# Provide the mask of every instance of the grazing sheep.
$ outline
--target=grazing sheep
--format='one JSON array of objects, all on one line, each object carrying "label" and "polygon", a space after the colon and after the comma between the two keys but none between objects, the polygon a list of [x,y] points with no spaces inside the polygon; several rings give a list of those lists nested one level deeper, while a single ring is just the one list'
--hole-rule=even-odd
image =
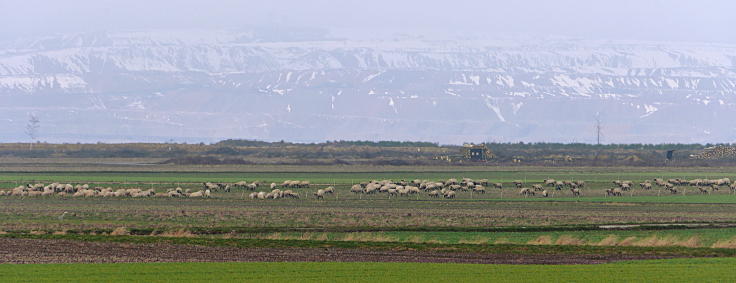
[{"label": "grazing sheep", "polygon": [[520,180],[517,180],[513,181],[514,185],[518,188],[522,188],[523,186],[523,182]]},{"label": "grazing sheep", "polygon": [[484,194],[486,193],[484,192],[486,192],[484,187],[480,185],[476,185],[478,186],[473,187],[473,191],[477,193]]},{"label": "grazing sheep", "polygon": [[418,187],[410,186],[404,186],[403,188],[406,192],[408,194],[417,194],[421,192],[421,191]]},{"label": "grazing sheep", "polygon": [[324,199],[325,191],[323,189],[319,189],[318,191],[314,193],[315,198],[318,199]]},{"label": "grazing sheep", "polygon": [[279,189],[273,189],[271,192],[271,194],[274,196],[271,198],[277,199],[283,197],[283,191],[282,191]]},{"label": "grazing sheep", "polygon": [[556,181],[554,185],[556,190],[562,190],[562,187],[563,189],[565,185],[564,182],[560,181]]},{"label": "grazing sheep", "polygon": [[217,184],[209,182],[204,182],[203,184],[203,188],[201,189],[208,189],[215,190],[219,189],[219,186]]},{"label": "grazing sheep", "polygon": [[443,194],[444,198],[449,199],[454,199],[456,195],[456,193],[455,192],[450,190]]},{"label": "grazing sheep", "polygon": [[528,188],[521,188],[519,194],[524,196],[527,197],[527,196],[531,196],[535,195],[535,193],[532,189]]},{"label": "grazing sheep", "polygon": [[363,188],[358,184],[351,186],[350,192],[357,194],[361,193],[363,192]]},{"label": "grazing sheep", "polygon": [[499,189],[503,189],[503,184],[499,182],[500,183],[494,183],[493,186],[494,188]]},{"label": "grazing sheep", "polygon": [[545,186],[555,186],[556,182],[556,180],[554,179],[545,179],[543,182]]},{"label": "grazing sheep", "polygon": [[435,190],[428,192],[429,197],[438,198],[439,198],[440,194],[440,191]]},{"label": "grazing sheep", "polygon": [[532,185],[532,189],[535,191],[543,191],[544,189],[542,185],[536,184],[534,185]]},{"label": "grazing sheep", "polygon": [[652,184],[648,182],[644,182],[639,184],[642,189],[647,190],[651,190],[652,188]]},{"label": "grazing sheep", "polygon": [[189,194],[188,197],[192,198],[195,197],[202,197],[204,196],[204,192],[200,190],[201,191],[194,192]]},{"label": "grazing sheep", "polygon": [[570,190],[574,197],[575,196],[580,196],[581,194],[580,189],[576,188],[571,188]]},{"label": "grazing sheep", "polygon": [[464,190],[470,189],[476,186],[475,182],[468,182],[461,188]]},{"label": "grazing sheep", "polygon": [[253,183],[246,185],[246,189],[253,191],[257,190],[258,186],[258,184],[254,182],[255,183]]},{"label": "grazing sheep", "polygon": [[628,191],[632,188],[631,187],[628,183],[622,183],[620,186],[620,188],[624,191]]},{"label": "grazing sheep", "polygon": [[299,199],[300,197],[299,193],[291,191],[292,190],[288,190],[283,192],[283,197],[286,198]]},{"label": "grazing sheep", "polygon": [[372,194],[377,192],[378,191],[378,187],[375,187],[378,185],[369,185],[365,188],[364,193],[367,194]]},{"label": "grazing sheep", "polygon": [[[177,189],[169,191],[165,194],[169,197],[182,197],[183,195],[181,189],[182,188],[177,188]],[[116,194],[117,196],[117,191]]]},{"label": "grazing sheep", "polygon": [[545,189],[546,190],[543,190],[541,194],[542,194],[542,196],[546,198],[547,197],[549,196],[549,192]]},{"label": "grazing sheep", "polygon": [[241,189],[245,189],[245,187],[246,187],[248,183],[247,182],[243,180],[244,181],[239,181],[235,183],[233,183],[233,187]]},{"label": "grazing sheep", "polygon": [[433,183],[426,183],[419,187],[422,188],[423,186],[423,190],[428,191],[439,189],[442,187],[436,185]]},{"label": "grazing sheep", "polygon": [[393,186],[386,185],[382,186],[377,190],[381,193],[389,192],[387,191],[390,189],[395,189],[398,187],[394,186]]},{"label": "grazing sheep", "polygon": [[703,194],[708,194],[711,192],[705,187],[698,187],[700,193]]},{"label": "grazing sheep", "polygon": [[606,195],[609,196],[622,196],[623,194],[622,190],[619,188],[609,188],[611,189],[606,189]]}]

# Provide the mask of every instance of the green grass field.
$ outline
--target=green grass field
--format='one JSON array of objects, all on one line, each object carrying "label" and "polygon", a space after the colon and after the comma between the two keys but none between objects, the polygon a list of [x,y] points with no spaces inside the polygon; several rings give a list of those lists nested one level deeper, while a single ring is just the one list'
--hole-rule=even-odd
[{"label": "green grass field", "polygon": [[732,282],[736,281],[736,258],[709,259],[705,258],[688,259],[654,260],[593,265],[487,265],[465,264],[399,263],[363,263],[306,262],[283,263],[270,262],[248,263],[144,263],[96,264],[48,264],[0,265],[0,280],[4,282],[207,282],[411,282]]}]

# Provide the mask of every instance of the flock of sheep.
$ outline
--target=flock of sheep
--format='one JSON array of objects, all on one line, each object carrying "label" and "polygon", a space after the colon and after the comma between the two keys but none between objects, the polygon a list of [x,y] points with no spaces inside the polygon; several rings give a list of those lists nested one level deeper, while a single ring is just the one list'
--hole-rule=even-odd
[{"label": "flock of sheep", "polygon": [[[307,189],[313,185],[308,181],[287,180],[281,183],[270,183],[268,191],[257,191],[259,187],[264,186],[261,182],[213,183],[205,182],[200,190],[194,191],[178,187],[161,193],[151,189],[145,190],[138,188],[118,189],[99,187],[91,187],[87,184],[68,184],[54,183],[46,185],[40,183],[23,185],[7,190],[0,190],[0,196],[49,196],[53,195],[77,197],[176,197],[207,198],[212,196],[212,192],[222,191],[229,192],[233,189],[250,190],[249,199],[300,199],[300,194],[292,189]],[[452,199],[460,192],[469,192],[473,194],[485,194],[488,189],[503,190],[504,184],[491,182],[486,179],[475,180],[468,178],[457,179],[453,178],[443,181],[413,180],[409,181],[375,180],[364,182],[350,186],[350,192],[359,195],[385,194],[389,198],[425,194],[430,197]],[[666,190],[673,194],[685,193],[685,187],[695,187],[699,193],[708,194],[726,187],[730,189],[730,193],[736,193],[736,183],[727,178],[715,179],[700,179],[686,180],[677,178],[665,180],[660,178],[637,183],[642,190],[651,190],[656,187]],[[571,196],[580,196],[586,185],[585,181],[560,181],[546,178],[542,183],[532,184],[528,187],[520,180],[512,182],[519,195],[525,197],[535,196],[548,197],[553,196],[556,191],[569,190]],[[613,187],[605,190],[605,196],[622,196],[627,192],[631,192],[636,185],[631,181],[614,180]],[[333,185],[317,190],[310,194],[316,199],[322,199],[335,193]]]},{"label": "flock of sheep", "polygon": [[[422,180],[402,181],[394,182],[389,180],[365,182],[351,186],[350,192],[357,194],[367,194],[386,193],[389,197],[394,196],[406,196],[426,192],[429,197],[437,198],[442,197],[447,199],[451,199],[456,197],[459,191],[483,194],[490,188],[503,190],[503,183],[494,183],[486,179],[475,180],[468,178],[457,179],[452,178],[445,181],[432,181]],[[524,187],[524,182],[519,180],[513,182],[514,186],[519,190],[519,194],[526,197],[535,195],[539,191],[543,197],[547,197],[551,195],[551,191],[545,188],[545,186],[554,186],[557,191],[568,186],[574,196],[580,196],[580,188],[584,187],[585,183],[581,181],[557,181],[551,179],[545,180],[544,184],[538,184],[534,185],[530,188]]]},{"label": "flock of sheep", "polygon": [[78,185],[54,183],[46,185],[39,183],[23,185],[7,190],[0,190],[0,196],[50,196],[55,195],[59,196],[84,197],[133,197],[137,198],[142,197],[184,197],[199,198],[211,196],[211,191],[207,189],[193,192],[189,190],[183,190],[179,187],[168,190],[164,193],[158,193],[152,189],[145,190],[138,188],[119,189],[115,190],[110,187],[91,187],[87,184],[78,184]]},{"label": "flock of sheep", "polygon": [[[709,194],[714,191],[719,191],[721,187],[727,187],[730,189],[730,193],[736,193],[736,182],[732,182],[730,178],[712,179],[698,179],[688,180],[677,178],[665,180],[660,178],[656,178],[652,180],[647,180],[638,184],[641,189],[646,190],[651,190],[656,186],[661,189],[664,189],[672,194],[685,193],[685,187],[696,187],[699,193],[704,194]],[[616,186],[605,190],[606,196],[622,196],[624,192],[631,191],[634,186],[633,182],[627,181],[616,180],[612,182]]]}]

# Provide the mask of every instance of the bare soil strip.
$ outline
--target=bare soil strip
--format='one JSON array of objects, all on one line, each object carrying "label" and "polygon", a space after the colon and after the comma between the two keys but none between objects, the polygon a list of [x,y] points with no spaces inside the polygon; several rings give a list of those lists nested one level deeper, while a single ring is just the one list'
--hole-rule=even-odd
[{"label": "bare soil strip", "polygon": [[190,245],[150,244],[140,244],[76,241],[71,240],[0,238],[0,263],[107,263],[130,262],[286,262],[307,261],[316,262],[329,261],[352,262],[422,262],[445,263],[519,264],[593,264],[627,260],[672,258],[667,256],[645,255],[574,255],[554,254],[532,255],[430,252],[426,251],[402,251],[332,248],[256,248],[210,247]]}]

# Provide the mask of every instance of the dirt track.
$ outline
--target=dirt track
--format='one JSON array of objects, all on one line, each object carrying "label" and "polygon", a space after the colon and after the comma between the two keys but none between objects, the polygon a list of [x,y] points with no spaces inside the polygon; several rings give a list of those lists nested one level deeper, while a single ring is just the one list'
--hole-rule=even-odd
[{"label": "dirt track", "polygon": [[267,261],[272,262],[305,261],[382,262],[424,262],[447,263],[521,264],[582,264],[601,263],[624,260],[662,258],[654,256],[586,255],[530,255],[450,253],[407,251],[382,251],[358,249],[320,248],[293,248],[287,249],[257,248],[208,247],[200,246],[157,244],[140,244],[89,242],[65,240],[47,240],[0,238],[0,263],[103,263],[126,262],[245,262]]}]

